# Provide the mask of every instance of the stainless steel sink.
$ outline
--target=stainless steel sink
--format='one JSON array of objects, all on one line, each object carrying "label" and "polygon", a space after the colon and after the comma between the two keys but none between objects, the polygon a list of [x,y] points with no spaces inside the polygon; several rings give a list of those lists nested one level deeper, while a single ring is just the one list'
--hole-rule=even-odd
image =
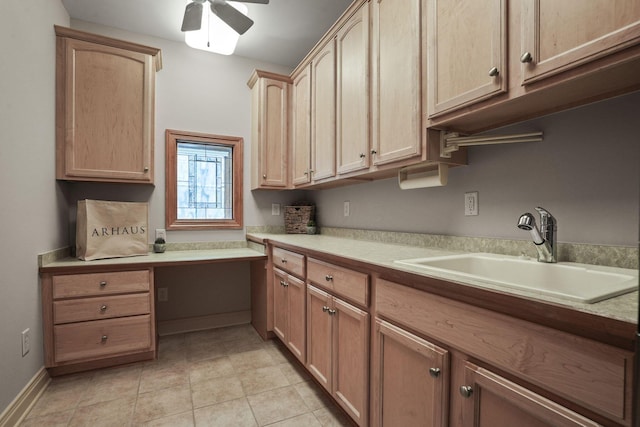
[{"label": "stainless steel sink", "polygon": [[571,263],[542,263],[531,259],[502,255],[478,253],[402,260],[395,261],[396,263],[419,268],[427,272],[443,273],[463,279],[471,279],[475,282],[479,282],[519,289],[584,303],[593,303],[636,290],[638,285],[638,274],[636,270]]}]

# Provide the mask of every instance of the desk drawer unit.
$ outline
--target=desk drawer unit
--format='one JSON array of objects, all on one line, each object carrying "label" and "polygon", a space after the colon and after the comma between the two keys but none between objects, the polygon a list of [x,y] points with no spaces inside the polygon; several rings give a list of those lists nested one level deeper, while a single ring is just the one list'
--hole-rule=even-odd
[{"label": "desk drawer unit", "polygon": [[369,300],[369,275],[312,258],[309,258],[307,264],[307,278],[309,282],[329,290],[338,295],[359,304],[363,306],[368,306]]},{"label": "desk drawer unit", "polygon": [[130,271],[110,271],[72,274],[46,274],[42,276],[42,293],[45,349],[45,367],[50,368],[50,374],[54,375],[153,358],[155,354],[155,328],[153,280],[153,269]]}]

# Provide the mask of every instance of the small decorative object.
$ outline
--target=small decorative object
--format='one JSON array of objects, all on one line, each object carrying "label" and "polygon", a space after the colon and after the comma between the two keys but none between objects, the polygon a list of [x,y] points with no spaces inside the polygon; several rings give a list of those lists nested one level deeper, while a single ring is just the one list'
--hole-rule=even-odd
[{"label": "small decorative object", "polygon": [[307,224],[306,229],[307,234],[311,235],[316,234],[317,230],[316,228],[316,224],[314,220],[309,220]]},{"label": "small decorative object", "polygon": [[154,252],[157,253],[164,253],[166,249],[166,243],[164,238],[160,237],[155,240],[154,245]]}]

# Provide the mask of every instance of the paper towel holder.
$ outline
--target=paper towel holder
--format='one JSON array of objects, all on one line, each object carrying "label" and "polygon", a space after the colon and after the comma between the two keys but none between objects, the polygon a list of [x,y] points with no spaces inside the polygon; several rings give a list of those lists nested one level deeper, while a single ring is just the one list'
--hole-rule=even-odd
[{"label": "paper towel holder", "polygon": [[404,190],[409,189],[434,187],[437,186],[446,186],[448,179],[448,171],[449,165],[445,163],[440,162],[434,163],[415,165],[402,168],[398,171],[398,182],[400,189]]}]

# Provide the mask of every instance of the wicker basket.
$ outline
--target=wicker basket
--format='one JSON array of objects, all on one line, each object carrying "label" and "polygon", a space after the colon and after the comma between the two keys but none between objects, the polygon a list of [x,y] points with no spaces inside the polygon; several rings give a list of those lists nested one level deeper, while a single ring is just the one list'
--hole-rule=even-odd
[{"label": "wicker basket", "polygon": [[306,228],[309,221],[314,219],[315,210],[315,206],[285,206],[284,216],[285,222],[285,231],[289,234],[306,234],[307,232]]}]

